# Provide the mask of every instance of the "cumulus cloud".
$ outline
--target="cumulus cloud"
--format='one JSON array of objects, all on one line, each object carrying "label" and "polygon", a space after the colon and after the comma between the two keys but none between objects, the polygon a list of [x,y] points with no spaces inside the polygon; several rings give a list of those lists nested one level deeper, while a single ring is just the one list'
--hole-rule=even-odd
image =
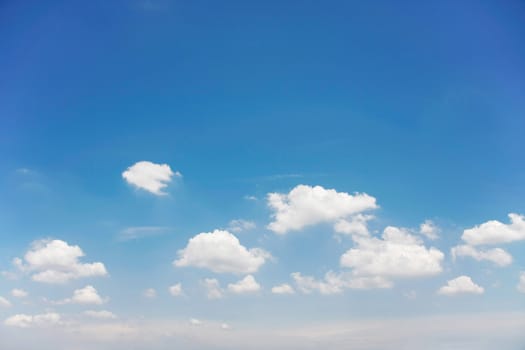
[{"label": "cumulus cloud", "polygon": [[22,328],[39,327],[44,327],[59,324],[61,319],[60,315],[56,313],[50,312],[51,313],[33,315],[19,314],[14,315],[8,318],[4,321],[4,325],[9,326]]},{"label": "cumulus cloud", "polygon": [[129,167],[122,173],[122,177],[130,184],[136,187],[147,191],[155,195],[167,195],[163,190],[171,181],[173,176],[181,177],[182,175],[178,172],[173,172],[168,164],[158,164],[147,161],[140,161]]},{"label": "cumulus cloud", "polygon": [[24,290],[15,288],[11,290],[11,295],[14,297],[19,298],[23,298],[28,296],[28,292]]},{"label": "cumulus cloud", "polygon": [[446,285],[442,287],[438,290],[438,294],[450,296],[460,294],[484,294],[484,288],[480,286],[473,282],[471,278],[468,276],[463,275],[456,278],[448,281]]},{"label": "cumulus cloud", "polygon": [[241,294],[254,293],[260,290],[262,288],[252,275],[248,275],[239,281],[233,284],[228,284],[228,290],[233,293],[237,294]]},{"label": "cumulus cloud", "polygon": [[389,226],[384,229],[381,239],[374,237],[369,237],[353,236],[355,247],[350,249],[340,257],[340,266],[352,269],[352,273],[356,276],[378,276],[388,278],[406,278],[435,275],[442,271],[442,261],[445,255],[435,247],[427,248],[419,238],[410,234],[407,230],[400,228]]},{"label": "cumulus cloud", "polygon": [[368,221],[374,218],[372,215],[357,214],[349,219],[341,219],[335,223],[334,228],[335,232],[343,234],[351,235],[355,235],[368,236],[369,232],[367,225]]},{"label": "cumulus cloud", "polygon": [[505,224],[496,220],[491,220],[469,229],[464,230],[462,237],[462,239],[470,245],[487,245],[512,242],[514,241],[525,240],[525,217],[521,214],[509,213],[510,224]]},{"label": "cumulus cloud", "polygon": [[268,225],[268,229],[278,234],[284,234],[290,231],[300,230],[305,227],[325,222],[334,222],[349,216],[368,210],[377,208],[376,199],[364,193],[352,195],[344,192],[338,192],[333,189],[326,189],[320,186],[298,185],[287,194],[283,193],[269,193],[267,197],[268,205],[273,212],[272,217],[273,221]]},{"label": "cumulus cloud", "polygon": [[259,248],[248,249],[241,244],[236,236],[224,230],[216,230],[209,233],[201,233],[190,239],[186,247],[178,252],[179,258],[172,263],[177,267],[183,267],[190,266],[208,269],[217,273],[230,273],[243,274],[256,272],[265,262],[271,255],[267,252]]},{"label": "cumulus cloud", "polygon": [[74,290],[72,297],[59,301],[52,303],[57,305],[68,304],[92,304],[99,305],[104,303],[107,299],[105,300],[100,296],[95,288],[91,285],[87,285],[86,287]]},{"label": "cumulus cloud", "polygon": [[41,240],[33,242],[29,251],[24,255],[23,260],[19,258],[15,258],[13,263],[21,270],[31,274],[34,281],[46,283],[63,283],[73,279],[77,279],[85,277],[103,276],[108,274],[104,265],[102,262],[88,263],[82,263],[78,260],[85,255],[80,247],[75,245],[70,245],[66,242],[61,240]]},{"label": "cumulus cloud", "polygon": [[7,299],[1,296],[0,297],[0,307],[9,307],[11,306],[11,302]]},{"label": "cumulus cloud", "polygon": [[98,319],[107,320],[112,319],[116,319],[117,317],[115,314],[109,311],[105,310],[96,311],[94,310],[88,310],[83,312],[83,314],[91,318]]},{"label": "cumulus cloud", "polygon": [[507,252],[500,248],[487,249],[487,250],[478,249],[472,246],[466,245],[459,245],[451,249],[451,254],[454,260],[458,257],[469,257],[473,258],[478,261],[486,260],[491,262],[501,267],[506,266],[511,264],[513,260],[512,256]]},{"label": "cumulus cloud", "polygon": [[271,291],[273,294],[277,294],[286,295],[295,294],[295,292],[292,286],[286,283],[285,283],[272,287]]},{"label": "cumulus cloud", "polygon": [[386,279],[380,276],[368,277],[356,277],[346,273],[336,273],[332,271],[328,271],[325,275],[323,280],[318,280],[311,276],[305,276],[298,272],[291,273],[291,275],[299,291],[305,294],[309,294],[315,291],[323,295],[340,294],[346,289],[365,289],[388,288],[392,288],[392,283]]},{"label": "cumulus cloud", "polygon": [[245,231],[251,230],[256,228],[256,226],[255,222],[241,219],[234,219],[229,222],[228,229],[229,230],[236,233],[240,232]]},{"label": "cumulus cloud", "polygon": [[525,271],[520,273],[519,282],[517,286],[517,290],[522,293],[525,293]]},{"label": "cumulus cloud", "polygon": [[207,278],[200,282],[205,288],[207,292],[207,298],[210,299],[219,299],[223,297],[223,291],[218,280],[216,279],[211,278]]},{"label": "cumulus cloud", "polygon": [[425,220],[420,226],[419,232],[426,237],[431,240],[435,240],[439,238],[438,234],[440,230],[439,229],[434,223],[432,220]]},{"label": "cumulus cloud", "polygon": [[156,290],[152,288],[149,288],[143,291],[143,296],[150,299],[155,298],[157,295]]},{"label": "cumulus cloud", "polygon": [[178,283],[169,287],[169,293],[173,296],[179,296],[183,295],[183,292],[181,283]]}]

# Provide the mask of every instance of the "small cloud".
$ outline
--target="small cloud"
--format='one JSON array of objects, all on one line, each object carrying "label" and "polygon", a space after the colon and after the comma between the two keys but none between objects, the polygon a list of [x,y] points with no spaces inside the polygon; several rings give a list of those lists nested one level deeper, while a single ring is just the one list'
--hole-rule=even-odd
[{"label": "small cloud", "polygon": [[162,190],[171,182],[173,176],[178,177],[182,177],[181,172],[173,172],[168,164],[158,164],[147,161],[140,161],[129,167],[122,173],[122,177],[126,180],[126,182],[135,187],[149,192],[155,195],[159,196],[168,194]]},{"label": "small cloud", "polygon": [[225,323],[222,323],[221,325],[221,329],[226,330],[227,330],[231,329],[231,326]]},{"label": "small cloud", "polygon": [[72,297],[60,301],[50,302],[55,305],[74,304],[89,304],[100,305],[107,302],[108,298],[103,299],[98,293],[96,289],[92,285],[87,285],[86,287],[79,289],[74,290]]},{"label": "small cloud", "polygon": [[243,198],[246,200],[252,201],[256,201],[259,199],[255,196],[251,195],[245,195]]},{"label": "small cloud", "polygon": [[450,296],[460,294],[484,294],[484,288],[474,283],[470,277],[464,275],[448,281],[446,285],[440,288],[437,293],[443,295]]},{"label": "small cloud", "polygon": [[201,280],[201,285],[203,285],[207,291],[207,298],[210,299],[219,299],[223,297],[223,291],[218,280],[213,278],[207,278],[202,281]]},{"label": "small cloud", "polygon": [[115,314],[109,311],[105,310],[96,311],[92,310],[88,310],[83,312],[83,314],[91,318],[98,319],[103,319],[107,320],[112,319],[116,319],[117,317]]},{"label": "small cloud", "polygon": [[178,283],[169,287],[169,291],[172,296],[179,296],[183,295],[183,291],[182,288],[181,283]]},{"label": "small cloud", "polygon": [[134,240],[156,236],[164,234],[169,231],[169,227],[155,226],[136,226],[134,227],[130,227],[126,228],[119,232],[117,239],[120,241],[125,241]]},{"label": "small cloud", "polygon": [[517,290],[522,293],[525,293],[525,271],[521,272],[520,273],[519,282],[517,286]]},{"label": "small cloud", "polygon": [[144,290],[143,295],[145,297],[151,299],[155,298],[157,295],[156,290],[152,288],[147,288],[149,289]]},{"label": "small cloud", "polygon": [[28,292],[24,290],[15,288],[11,290],[11,295],[14,297],[19,298],[23,298],[28,296]]},{"label": "small cloud", "polygon": [[190,324],[194,326],[198,326],[202,324],[203,323],[199,320],[194,318],[191,318],[189,322],[190,322]]},{"label": "small cloud", "polygon": [[1,296],[0,297],[0,307],[2,307],[6,308],[11,306],[11,302],[7,299]]},{"label": "small cloud", "polygon": [[236,233],[244,231],[252,230],[256,228],[256,226],[255,222],[241,219],[234,219],[229,222],[229,226],[228,227],[229,231],[235,232]]},{"label": "small cloud", "polygon": [[439,234],[440,230],[437,226],[436,226],[432,220],[427,220],[421,224],[419,232],[426,237],[431,240],[435,240],[439,238],[438,232]]},{"label": "small cloud", "polygon": [[247,275],[246,277],[233,284],[228,284],[228,290],[233,293],[238,294],[243,294],[254,293],[260,290],[261,288],[260,284],[258,283],[252,275]]},{"label": "small cloud", "polygon": [[56,325],[60,323],[61,317],[58,313],[49,312],[51,313],[33,315],[19,314],[14,315],[8,318],[4,321],[4,325],[14,327],[24,328],[37,327],[44,327]]},{"label": "small cloud", "polygon": [[292,286],[286,283],[272,287],[271,291],[273,294],[288,295],[294,294],[295,292]]}]

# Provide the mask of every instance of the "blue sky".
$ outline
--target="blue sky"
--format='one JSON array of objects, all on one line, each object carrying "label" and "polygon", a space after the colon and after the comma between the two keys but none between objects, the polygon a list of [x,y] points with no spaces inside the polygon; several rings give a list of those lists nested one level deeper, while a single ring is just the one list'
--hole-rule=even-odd
[{"label": "blue sky", "polygon": [[376,349],[390,343],[405,349],[420,348],[426,333],[432,337],[428,348],[488,349],[503,344],[509,349],[521,349],[525,340],[519,332],[525,325],[525,261],[523,257],[525,234],[525,168],[523,158],[525,126],[525,6],[521,1],[359,2],[355,1],[120,1],[89,1],[3,2],[0,7],[0,105],[0,344],[3,349],[33,349],[26,339],[40,339],[52,349],[127,349],[131,338],[136,349],[193,348],[337,348]]}]

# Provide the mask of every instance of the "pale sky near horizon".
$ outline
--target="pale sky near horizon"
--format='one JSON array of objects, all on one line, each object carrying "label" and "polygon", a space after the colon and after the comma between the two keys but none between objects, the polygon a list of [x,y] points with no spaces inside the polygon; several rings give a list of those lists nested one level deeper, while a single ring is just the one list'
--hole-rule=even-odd
[{"label": "pale sky near horizon", "polygon": [[525,147],[525,4],[521,1],[375,1],[184,1],[166,0],[4,2],[0,4],[0,328],[0,350],[187,349],[397,349],[522,350],[525,343],[525,169],[522,153]]}]

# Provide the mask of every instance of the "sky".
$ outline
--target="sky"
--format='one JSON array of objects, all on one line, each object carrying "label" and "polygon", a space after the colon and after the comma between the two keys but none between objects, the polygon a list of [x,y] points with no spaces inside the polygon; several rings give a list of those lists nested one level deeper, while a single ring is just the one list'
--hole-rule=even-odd
[{"label": "sky", "polygon": [[525,344],[525,136],[525,4],[521,1],[224,1],[130,0],[100,1],[6,1],[0,3],[0,344],[1,350],[184,349],[427,349],[522,349]]}]

